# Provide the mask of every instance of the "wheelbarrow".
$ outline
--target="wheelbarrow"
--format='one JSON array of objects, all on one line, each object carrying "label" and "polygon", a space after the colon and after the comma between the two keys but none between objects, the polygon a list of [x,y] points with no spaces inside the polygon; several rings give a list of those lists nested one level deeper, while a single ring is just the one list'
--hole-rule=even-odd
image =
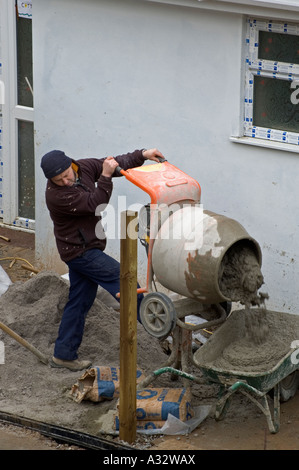
[{"label": "wheelbarrow", "polygon": [[[219,385],[220,389],[220,397],[216,404],[215,416],[216,420],[222,419],[227,411],[233,394],[239,391],[256,404],[266,417],[270,433],[277,433],[280,427],[280,402],[289,400],[297,392],[299,380],[297,352],[293,346],[296,342],[299,331],[299,318],[295,315],[264,311],[264,315],[280,315],[280,325],[276,328],[270,329],[268,334],[275,337],[288,321],[292,323],[294,335],[284,349],[281,350],[281,358],[273,357],[269,370],[262,370],[260,365],[256,365],[256,371],[254,360],[249,370],[236,370],[236,366],[230,369],[217,366],[217,360],[221,357],[226,348],[244,334],[244,311],[235,311],[207,342],[194,353],[194,362],[201,372],[203,377],[207,382]],[[271,394],[273,399],[273,414],[270,410],[269,400]],[[255,346],[252,344],[253,351]]]}]

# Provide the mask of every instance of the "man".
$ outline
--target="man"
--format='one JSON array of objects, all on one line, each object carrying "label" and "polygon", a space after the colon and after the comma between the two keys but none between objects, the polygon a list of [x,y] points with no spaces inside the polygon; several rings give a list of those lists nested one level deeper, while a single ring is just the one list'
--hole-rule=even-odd
[{"label": "man", "polygon": [[[46,202],[54,227],[54,233],[59,254],[62,260],[68,265],[70,282],[69,297],[63,313],[51,363],[51,367],[61,367],[76,371],[89,368],[92,362],[78,359],[78,352],[83,336],[86,316],[96,297],[98,284],[114,296],[120,291],[120,265],[116,260],[104,253],[106,242],[105,237],[96,237],[96,225],[98,233],[99,217],[95,215],[96,208],[101,204],[108,204],[112,191],[112,177],[116,176],[115,171],[117,165],[124,169],[141,166],[146,159],[159,162],[158,157],[164,158],[161,152],[155,148],[150,150],[143,149],[115,157],[109,157],[100,159],[90,158],[75,160],[65,155],[64,151],[54,150],[44,155],[41,161],[41,167],[47,180],[46,193]],[[143,295],[138,295],[138,309]]]}]

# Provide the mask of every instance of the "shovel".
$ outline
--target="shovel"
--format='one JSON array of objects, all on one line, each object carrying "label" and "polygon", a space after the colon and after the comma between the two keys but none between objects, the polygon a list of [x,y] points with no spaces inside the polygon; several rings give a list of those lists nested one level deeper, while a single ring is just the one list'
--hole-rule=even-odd
[{"label": "shovel", "polygon": [[30,350],[33,354],[37,356],[42,363],[47,364],[48,364],[48,359],[39,351],[33,346],[8,327],[1,322],[0,323],[0,329],[1,329],[21,344],[26,348]]}]

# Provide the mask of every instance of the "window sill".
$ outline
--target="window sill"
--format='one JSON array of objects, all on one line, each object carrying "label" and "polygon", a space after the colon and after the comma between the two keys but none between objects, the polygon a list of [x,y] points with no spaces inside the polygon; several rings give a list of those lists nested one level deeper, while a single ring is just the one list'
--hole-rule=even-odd
[{"label": "window sill", "polygon": [[265,148],[273,149],[274,150],[281,150],[290,152],[299,153],[299,145],[284,143],[267,140],[258,138],[244,137],[239,137],[231,136],[230,139],[231,142],[249,145],[257,146]]}]

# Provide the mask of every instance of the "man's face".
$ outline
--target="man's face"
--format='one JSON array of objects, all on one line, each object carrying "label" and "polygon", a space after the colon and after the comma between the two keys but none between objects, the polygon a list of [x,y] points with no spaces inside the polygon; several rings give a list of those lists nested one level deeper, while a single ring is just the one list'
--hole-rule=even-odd
[{"label": "man's face", "polygon": [[76,178],[72,166],[69,167],[69,168],[58,175],[50,179],[57,185],[60,186],[72,186],[75,182]]}]

